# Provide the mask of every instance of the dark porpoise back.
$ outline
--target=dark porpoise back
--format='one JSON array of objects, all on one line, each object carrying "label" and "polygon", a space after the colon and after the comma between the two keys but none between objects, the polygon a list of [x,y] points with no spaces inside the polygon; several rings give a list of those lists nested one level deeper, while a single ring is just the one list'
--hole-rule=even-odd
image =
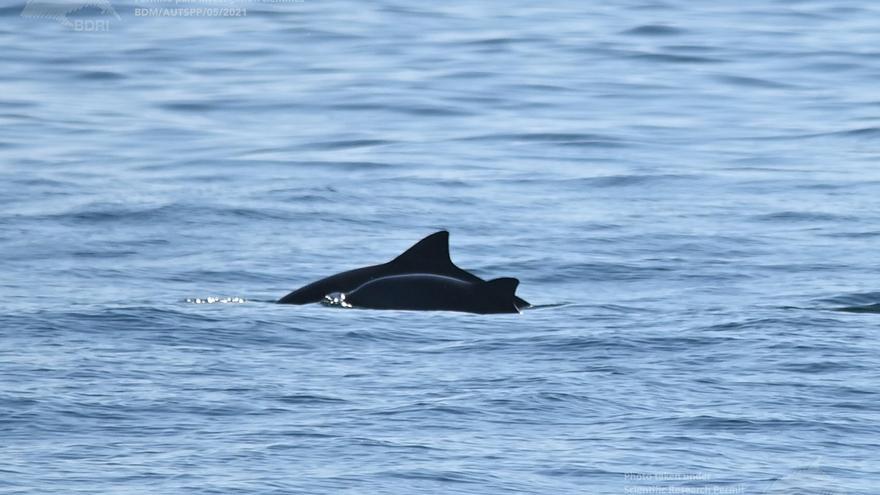
[{"label": "dark porpoise back", "polygon": [[515,291],[519,282],[516,278],[500,278],[489,281],[471,282],[445,276],[430,274],[405,274],[375,279],[364,284],[353,291],[343,294],[336,302],[344,301],[346,306],[375,309],[432,310],[458,311],[484,314],[497,313],[519,313],[515,300]]},{"label": "dark porpoise back", "polygon": [[[451,260],[449,253],[449,232],[439,231],[424,238],[394,259],[386,263],[356,269],[340,273],[311,283],[284,296],[276,302],[283,304],[308,304],[322,301],[325,295],[337,292],[344,293],[352,291],[372,280],[390,276],[415,273],[440,275],[466,282],[483,282],[482,279],[456,266]],[[515,302],[518,309],[530,306],[528,302],[516,297]]]}]

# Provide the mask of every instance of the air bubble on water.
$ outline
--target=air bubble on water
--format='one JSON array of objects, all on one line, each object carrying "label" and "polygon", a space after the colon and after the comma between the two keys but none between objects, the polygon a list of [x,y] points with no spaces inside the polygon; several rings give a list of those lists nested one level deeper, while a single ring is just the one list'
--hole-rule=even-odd
[{"label": "air bubble on water", "polygon": [[184,302],[195,304],[238,304],[247,302],[248,301],[244,298],[236,296],[230,297],[223,297],[207,296],[209,297],[197,298],[186,298]]}]

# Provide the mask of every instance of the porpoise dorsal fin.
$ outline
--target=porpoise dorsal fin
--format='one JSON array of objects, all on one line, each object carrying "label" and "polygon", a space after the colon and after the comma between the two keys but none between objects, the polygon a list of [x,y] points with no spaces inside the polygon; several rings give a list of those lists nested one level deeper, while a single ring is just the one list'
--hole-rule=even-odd
[{"label": "porpoise dorsal fin", "polygon": [[421,240],[390,262],[405,268],[410,272],[433,273],[444,274],[451,271],[460,270],[452,263],[449,252],[449,232],[444,230],[430,235]]},{"label": "porpoise dorsal fin", "polygon": [[519,284],[519,280],[515,278],[505,277],[491,280],[483,283],[487,303],[492,310],[483,311],[487,313],[492,312],[515,313],[520,313],[520,307],[515,303],[518,299],[515,295],[515,291]]},{"label": "porpoise dorsal fin", "polygon": [[519,284],[519,280],[515,278],[506,277],[489,280],[485,284],[493,297],[502,298],[508,298],[512,301],[515,296],[515,291]]},{"label": "porpoise dorsal fin", "polygon": [[[397,273],[426,273],[444,275],[468,282],[477,283],[485,283],[483,279],[455,265],[451,260],[449,249],[449,231],[441,230],[424,238],[389,263]],[[517,309],[530,307],[528,302],[512,294],[515,290],[519,281],[515,279],[506,279],[502,278],[495,280],[500,281],[508,280],[508,282],[498,282],[497,288],[505,288],[504,292],[510,292],[513,298],[514,304]],[[510,281],[516,282],[510,287]]]}]

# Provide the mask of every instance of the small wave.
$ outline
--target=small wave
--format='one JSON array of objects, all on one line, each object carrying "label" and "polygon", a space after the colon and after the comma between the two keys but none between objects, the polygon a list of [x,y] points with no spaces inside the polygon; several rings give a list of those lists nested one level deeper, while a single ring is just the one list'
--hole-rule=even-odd
[{"label": "small wave", "polygon": [[15,178],[11,180],[12,183],[28,187],[41,187],[66,190],[76,187],[75,183],[67,181],[63,181],[55,179],[21,177],[23,178]]},{"label": "small wave", "polygon": [[845,294],[818,300],[817,304],[832,306],[830,309],[836,311],[852,313],[880,313],[880,292],[866,292],[860,293]]},{"label": "small wave", "polygon": [[492,37],[494,38],[489,38],[470,40],[465,41],[459,44],[465,45],[489,47],[505,47],[514,44],[527,44],[544,41],[540,38],[528,37]]},{"label": "small wave", "polygon": [[303,149],[316,150],[329,150],[327,151],[372,147],[395,143],[393,141],[377,139],[360,139],[358,140],[344,140],[321,142],[309,143],[303,146]]},{"label": "small wave", "polygon": [[608,471],[596,468],[569,466],[564,465],[559,467],[540,469],[536,471],[539,474],[551,477],[561,477],[559,476],[581,478],[593,482],[601,476],[622,478],[630,473],[621,473],[614,471]]},{"label": "small wave", "polygon": [[298,34],[309,37],[309,39],[332,42],[339,41],[346,42],[344,41],[355,42],[368,39],[368,37],[358,34],[347,32],[335,31],[313,28],[294,27],[289,29],[284,30],[285,32]]},{"label": "small wave", "polygon": [[446,483],[486,483],[487,480],[491,480],[492,476],[484,472],[475,472],[471,473],[465,472],[421,469],[415,470],[403,470],[387,472],[382,474],[389,477],[411,480],[422,480]]},{"label": "small wave", "polygon": [[844,370],[859,370],[866,367],[855,365],[848,362],[841,362],[823,361],[821,362],[807,362],[785,363],[778,366],[782,369],[797,373],[816,374],[843,371]]},{"label": "small wave", "polygon": [[177,221],[187,223],[201,223],[215,219],[221,219],[229,217],[236,217],[249,219],[288,220],[289,214],[282,210],[267,208],[230,207],[226,208],[218,207],[211,209],[198,208],[194,206],[185,204],[169,204],[157,206],[144,206],[110,203],[97,203],[75,209],[67,212],[48,215],[42,217],[54,220],[82,223],[149,222]]},{"label": "small wave", "polygon": [[860,128],[848,130],[829,133],[826,135],[833,136],[855,137],[860,138],[875,138],[880,137],[880,127],[867,127],[865,128]]},{"label": "small wave", "polygon": [[730,140],[737,141],[747,140],[752,141],[756,140],[765,141],[792,141],[827,138],[842,138],[865,139],[875,139],[880,137],[880,127],[866,127],[860,128],[826,132],[811,133],[784,135],[759,136],[737,137]]},{"label": "small wave", "polygon": [[869,239],[873,238],[880,237],[880,231],[868,231],[864,232],[844,232],[822,233],[818,234],[825,237],[837,238],[854,239]]},{"label": "small wave", "polygon": [[381,162],[359,161],[295,161],[286,164],[293,167],[323,167],[331,169],[337,169],[345,171],[365,171],[392,168],[395,168],[395,165]]},{"label": "small wave", "polygon": [[794,85],[782,83],[765,79],[741,76],[722,75],[716,77],[716,80],[736,86],[752,88],[771,89],[790,89],[796,87]]},{"label": "small wave", "polygon": [[245,298],[236,296],[228,297],[207,296],[207,297],[186,298],[183,302],[194,304],[239,304],[249,302]]},{"label": "small wave", "polygon": [[572,263],[552,273],[548,273],[534,277],[535,281],[549,283],[567,281],[606,281],[641,280],[650,279],[661,273],[672,271],[669,266],[661,265],[638,265],[608,262],[589,262],[587,263]]},{"label": "small wave", "polygon": [[755,216],[753,218],[759,221],[788,223],[793,222],[830,222],[851,221],[856,219],[854,217],[830,213],[818,212],[788,211],[779,212]]},{"label": "small wave", "polygon": [[818,138],[827,137],[863,138],[867,138],[874,139],[880,137],[880,127],[865,127],[863,128],[859,128],[819,133],[806,134],[792,137],[794,139]]},{"label": "small wave", "polygon": [[444,116],[469,116],[474,114],[472,112],[458,108],[448,106],[395,104],[397,105],[374,103],[341,103],[337,104],[326,105],[328,108],[336,110],[359,111],[385,111],[409,115],[424,116],[428,117],[433,116],[443,117]]},{"label": "small wave", "polygon": [[289,404],[315,404],[338,403],[343,403],[347,402],[346,400],[334,397],[308,394],[292,394],[294,395],[279,396],[274,398],[278,401]]},{"label": "small wave", "polygon": [[828,424],[818,421],[813,421],[790,419],[750,419],[738,417],[720,417],[706,414],[688,418],[681,418],[677,421],[682,427],[716,431],[720,430],[749,432],[768,431],[777,431],[795,429],[819,429],[826,428]]},{"label": "small wave", "polygon": [[637,143],[602,134],[590,133],[501,133],[460,137],[451,139],[455,141],[470,141],[492,143],[520,144],[541,143],[569,148],[621,149],[637,145]]},{"label": "small wave", "polygon": [[46,216],[50,218],[60,220],[70,220],[85,223],[93,223],[122,221],[157,220],[180,210],[181,206],[172,204],[156,206],[135,206],[127,204],[105,203],[94,203],[69,212],[62,213]]},{"label": "small wave", "polygon": [[205,113],[213,111],[236,111],[245,112],[263,110],[280,110],[287,107],[283,104],[272,104],[264,100],[249,98],[218,97],[213,99],[193,100],[174,100],[153,103],[155,107],[163,110],[175,112]]},{"label": "small wave", "polygon": [[687,32],[683,29],[667,25],[651,24],[647,24],[630,29],[622,32],[622,34],[628,35],[645,36],[653,36],[657,37],[666,36],[674,36],[684,34]]},{"label": "small wave", "polygon": [[[116,331],[123,329],[136,330],[150,328],[178,328],[182,323],[187,322],[195,324],[212,324],[219,321],[206,314],[192,313],[150,306],[121,306],[112,308],[99,308],[68,311],[61,313],[42,312],[38,313],[42,320],[51,322],[52,327],[56,327],[60,329],[68,328],[73,322],[88,322],[87,328],[91,331],[102,332],[107,330]],[[44,317],[51,314],[51,318]]]},{"label": "small wave", "polygon": [[139,254],[139,251],[131,250],[97,249],[95,250],[81,250],[73,251],[71,254],[76,257],[89,258],[113,258],[131,256]]},{"label": "small wave", "polygon": [[486,79],[495,75],[493,72],[468,70],[459,70],[442,74],[438,76],[435,76],[435,79],[449,79],[456,80],[477,79],[481,80]]},{"label": "small wave", "polygon": [[[557,92],[576,93],[579,91],[574,88],[558,84],[534,83],[516,83],[508,85],[511,89],[518,90],[536,91],[544,93]],[[507,102],[507,99],[501,99],[502,101]]]},{"label": "small wave", "polygon": [[675,44],[671,45],[665,45],[664,48],[668,50],[692,53],[704,53],[717,52],[720,50],[716,47],[712,46],[701,45],[695,44]]},{"label": "small wave", "polygon": [[416,116],[434,117],[457,116],[469,116],[474,114],[472,112],[447,106],[410,105],[408,106],[402,106],[396,109],[399,112]]},{"label": "small wave", "polygon": [[110,71],[85,71],[77,74],[76,77],[83,80],[106,81],[112,81],[126,79],[125,75],[118,72]]},{"label": "small wave", "polygon": [[546,337],[533,337],[525,339],[521,342],[535,348],[555,352],[580,352],[589,351],[606,352],[623,350],[628,351],[639,348],[638,345],[630,340],[621,338],[616,339],[612,339],[600,337],[580,336],[550,336]]},{"label": "small wave", "polygon": [[249,219],[283,220],[287,220],[291,217],[289,214],[281,210],[266,208],[262,208],[258,209],[242,207],[243,208],[233,208],[218,210],[221,213]]},{"label": "small wave", "polygon": [[800,65],[800,69],[807,72],[814,72],[839,73],[847,71],[861,71],[866,69],[865,64],[835,61],[830,61],[828,62],[824,62],[808,63]]},{"label": "small wave", "polygon": [[711,336],[706,335],[694,336],[689,336],[649,337],[635,338],[631,340],[637,347],[647,349],[658,351],[674,351],[682,349],[694,350],[700,347],[725,346],[737,341],[739,338],[726,334]]},{"label": "small wave", "polygon": [[785,328],[789,328],[793,327],[802,328],[810,327],[815,328],[827,328],[835,325],[839,323],[836,319],[818,318],[809,315],[789,318],[774,317],[760,318],[751,318],[739,321],[721,323],[705,327],[706,331],[736,332],[737,331],[754,329],[765,331],[768,329],[780,327]]},{"label": "small wave", "polygon": [[437,450],[436,448],[428,445],[414,443],[385,440],[381,440],[372,438],[360,437],[352,437],[351,441],[361,446],[397,449],[428,451]]},{"label": "small wave", "polygon": [[[433,23],[440,19],[444,19],[451,20],[456,18],[455,15],[437,10],[424,9],[411,5],[388,5],[380,6],[376,5],[379,11],[386,12],[393,15],[405,17],[408,16],[417,18],[422,17],[430,19]],[[427,6],[431,4],[426,4]]]},{"label": "small wave", "polygon": [[217,109],[217,105],[216,102],[208,101],[204,102],[194,101],[176,101],[174,102],[167,102],[159,104],[158,107],[165,110],[189,112],[203,112]]},{"label": "small wave", "polygon": [[378,416],[399,416],[420,415],[424,414],[432,416],[438,415],[459,416],[480,416],[487,413],[483,410],[475,407],[459,406],[437,403],[420,402],[395,407],[379,409],[370,412],[367,414]]},{"label": "small wave", "polygon": [[641,186],[647,184],[655,184],[658,182],[665,181],[689,179],[693,176],[678,174],[631,174],[627,175],[613,175],[575,179],[580,184],[602,187],[618,187]]},{"label": "small wave", "polygon": [[602,134],[590,133],[554,132],[535,132],[533,133],[502,133],[472,136],[457,138],[457,140],[464,141],[507,142],[548,143],[567,143],[590,142],[596,142],[620,144],[620,140],[611,136]]},{"label": "small wave", "polygon": [[13,109],[32,108],[38,106],[38,103],[31,101],[20,101],[4,100],[0,100],[0,109]]},{"label": "small wave", "polygon": [[299,188],[288,188],[284,189],[277,189],[261,192],[260,197],[270,197],[289,204],[294,203],[302,203],[310,205],[335,203],[338,199],[336,198],[337,192],[329,188],[324,190],[310,190]]},{"label": "small wave", "polygon": [[558,145],[567,147],[588,148],[625,148],[631,145],[620,142],[596,140],[583,140],[581,141],[570,141],[557,143]]},{"label": "small wave", "polygon": [[[446,343],[452,340],[440,334],[431,335],[421,332],[402,330],[366,330],[353,330],[349,331],[344,334],[345,338],[356,341],[371,342],[408,342],[421,344],[440,343]],[[374,310],[359,310],[363,312],[368,312]],[[374,317],[375,318],[384,317],[384,315]],[[369,314],[368,318],[374,316]],[[429,317],[434,315],[425,315]]]},{"label": "small wave", "polygon": [[657,53],[638,53],[631,56],[631,58],[653,62],[680,64],[713,64],[726,62],[723,59],[690,55],[684,55]]}]

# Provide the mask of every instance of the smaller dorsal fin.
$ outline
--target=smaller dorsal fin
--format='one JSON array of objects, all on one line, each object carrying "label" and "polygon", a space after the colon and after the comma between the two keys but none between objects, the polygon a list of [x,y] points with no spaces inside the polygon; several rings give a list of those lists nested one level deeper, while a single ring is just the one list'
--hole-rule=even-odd
[{"label": "smaller dorsal fin", "polygon": [[390,263],[398,264],[414,271],[428,273],[446,273],[451,268],[455,268],[451,260],[449,252],[449,232],[444,230],[430,235],[422,239],[392,261]]},{"label": "smaller dorsal fin", "polygon": [[515,278],[506,277],[489,280],[484,285],[489,289],[491,296],[498,298],[508,298],[512,300],[515,296],[515,291],[519,284],[519,280]]}]

